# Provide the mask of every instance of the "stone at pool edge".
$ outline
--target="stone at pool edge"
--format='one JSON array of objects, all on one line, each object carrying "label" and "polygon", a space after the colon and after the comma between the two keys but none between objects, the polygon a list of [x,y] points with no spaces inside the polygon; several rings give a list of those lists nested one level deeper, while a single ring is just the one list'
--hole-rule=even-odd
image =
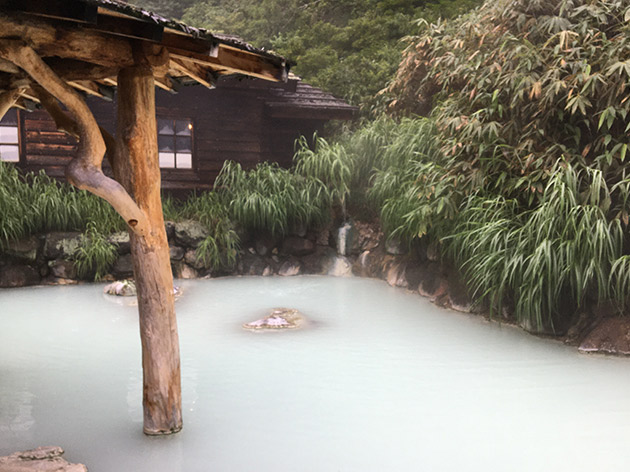
[{"label": "stone at pool edge", "polygon": [[303,314],[296,309],[286,308],[273,308],[268,316],[242,325],[243,328],[250,331],[280,331],[300,328],[305,324],[306,320]]},{"label": "stone at pool edge", "polygon": [[87,472],[88,470],[86,466],[82,464],[71,464],[61,457],[65,452],[61,447],[53,446],[48,447],[40,447],[36,449],[14,453],[8,456],[0,457],[0,472]]}]

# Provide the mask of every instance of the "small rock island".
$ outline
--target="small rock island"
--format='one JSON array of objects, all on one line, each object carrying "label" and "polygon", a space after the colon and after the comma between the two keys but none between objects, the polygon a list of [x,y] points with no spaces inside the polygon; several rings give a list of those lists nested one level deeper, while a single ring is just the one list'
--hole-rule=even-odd
[{"label": "small rock island", "polygon": [[274,331],[301,328],[305,324],[306,320],[303,314],[296,309],[288,308],[274,308],[268,316],[242,325],[243,329],[254,331]]}]

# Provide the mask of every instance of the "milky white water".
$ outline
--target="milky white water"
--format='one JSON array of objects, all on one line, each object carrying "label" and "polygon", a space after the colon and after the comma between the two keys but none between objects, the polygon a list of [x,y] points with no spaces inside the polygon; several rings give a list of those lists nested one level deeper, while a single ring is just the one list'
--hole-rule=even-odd
[{"label": "milky white water", "polygon": [[[556,342],[536,338],[516,329],[437,308],[421,298],[375,280],[352,278],[296,277],[288,278],[234,278],[181,282],[185,294],[177,303],[182,358],[184,431],[171,437],[147,438],[142,433],[140,347],[136,307],[122,306],[105,299],[101,285],[0,290],[0,455],[41,445],[62,445],[69,461],[86,463],[91,472],[198,471],[239,472],[418,471],[626,471],[630,462],[630,360],[582,355]],[[256,334],[242,330],[241,324],[262,317],[273,307],[296,307],[314,321],[310,329]]]}]

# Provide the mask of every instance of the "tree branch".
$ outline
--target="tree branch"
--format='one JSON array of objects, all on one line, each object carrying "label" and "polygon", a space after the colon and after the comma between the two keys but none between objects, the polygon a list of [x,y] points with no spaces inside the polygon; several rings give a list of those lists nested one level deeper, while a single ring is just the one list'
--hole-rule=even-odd
[{"label": "tree branch", "polygon": [[[85,189],[107,200],[124,219],[136,234],[146,234],[148,226],[147,217],[127,192],[118,182],[104,175],[101,166],[106,147],[103,137],[94,117],[85,103],[78,94],[61,79],[54,72],[37,54],[34,50],[18,40],[0,40],[0,57],[10,61],[22,69],[49,94],[64,104],[75,123],[79,138],[77,155],[66,168],[66,177],[72,184],[81,189]],[[52,109],[58,108],[63,113],[57,103],[52,104]]]}]

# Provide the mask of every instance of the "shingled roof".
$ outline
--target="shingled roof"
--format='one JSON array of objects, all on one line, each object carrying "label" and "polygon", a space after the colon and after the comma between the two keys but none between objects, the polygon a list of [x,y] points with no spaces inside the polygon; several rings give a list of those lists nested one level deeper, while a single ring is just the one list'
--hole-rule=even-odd
[{"label": "shingled roof", "polygon": [[[167,67],[156,68],[156,86],[172,91],[180,84],[199,83],[212,88],[217,78],[226,75],[243,75],[274,81],[286,81],[290,64],[282,57],[267,51],[255,48],[238,38],[213,34],[203,29],[193,28],[181,23],[116,0],[5,0],[0,3],[0,38],[20,38],[33,48],[57,74],[75,88],[89,94],[105,97],[112,96],[118,70],[134,63],[130,40],[150,48],[154,54],[168,55]],[[22,74],[10,63],[0,60],[0,90],[14,87]],[[35,99],[27,90],[22,101]]]},{"label": "shingled roof", "polygon": [[319,119],[330,120],[328,119],[351,120],[358,113],[358,107],[353,106],[323,90],[303,82],[296,78],[289,80],[287,84],[282,86],[274,86],[270,88],[271,99],[266,100],[265,106],[269,116],[276,118],[288,118]]}]

